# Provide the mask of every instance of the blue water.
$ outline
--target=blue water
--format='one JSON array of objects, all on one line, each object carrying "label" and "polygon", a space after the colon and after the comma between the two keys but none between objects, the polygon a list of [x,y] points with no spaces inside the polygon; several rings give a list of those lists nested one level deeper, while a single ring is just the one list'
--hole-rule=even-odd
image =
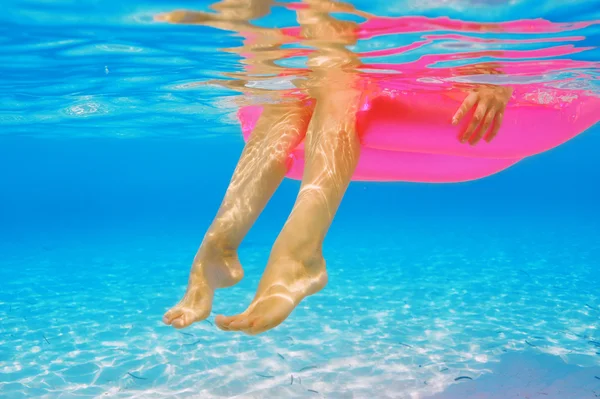
[{"label": "blue water", "polygon": [[[234,116],[236,92],[221,87],[193,85],[241,68],[239,56],[218,49],[242,45],[239,37],[209,27],[155,24],[151,15],[183,8],[209,11],[207,1],[3,1],[0,19],[0,375],[0,398],[90,398],[94,397],[151,398],[265,398],[310,397],[345,398],[518,398],[588,399],[600,395],[600,206],[599,126],[550,151],[528,159],[490,178],[462,184],[351,183],[324,247],[330,281],[323,291],[305,300],[279,328],[254,337],[217,330],[214,315],[242,312],[252,299],[271,247],[293,204],[300,182],[286,179],[239,250],[246,278],[233,288],[218,291],[210,318],[180,332],[162,324],[162,314],[184,294],[191,260],[220,203],[244,143]],[[539,1],[491,2],[472,1],[353,2],[358,9],[386,16],[419,15],[489,22],[538,17],[557,22],[600,20],[600,2],[580,1],[565,5]],[[575,45],[591,48],[568,58],[599,62],[600,24],[567,34],[585,36]],[[598,68],[584,71],[575,84],[599,94]],[[258,21],[263,26],[294,26],[294,16],[281,11]],[[386,45],[413,40],[397,35],[380,39]],[[558,74],[536,78],[552,81],[563,75]]]}]

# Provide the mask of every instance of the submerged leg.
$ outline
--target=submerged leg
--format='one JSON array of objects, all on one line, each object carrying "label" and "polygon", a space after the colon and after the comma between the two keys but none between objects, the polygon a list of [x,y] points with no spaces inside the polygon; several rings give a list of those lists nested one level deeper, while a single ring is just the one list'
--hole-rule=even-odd
[{"label": "submerged leg", "polygon": [[237,249],[244,237],[250,229],[283,179],[287,170],[290,152],[303,140],[310,117],[311,110],[300,103],[287,104],[266,105],[262,114],[243,151],[217,215],[208,230],[194,259],[186,292],[181,301],[167,312],[163,318],[163,322],[177,328],[184,328],[209,316],[215,289],[232,286],[242,279],[243,271],[237,255]]},{"label": "submerged leg", "polygon": [[258,287],[256,295],[249,307],[241,314],[230,317],[218,316],[215,320],[220,328],[226,330],[240,330],[250,334],[258,334],[279,325],[289,315],[302,299],[321,290],[328,281],[322,251],[323,242],[358,162],[360,145],[355,130],[355,118],[359,95],[355,90],[340,90],[330,94],[325,94],[317,98],[317,104],[307,132],[306,161],[304,176],[295,205],[272,250],[269,261]]}]

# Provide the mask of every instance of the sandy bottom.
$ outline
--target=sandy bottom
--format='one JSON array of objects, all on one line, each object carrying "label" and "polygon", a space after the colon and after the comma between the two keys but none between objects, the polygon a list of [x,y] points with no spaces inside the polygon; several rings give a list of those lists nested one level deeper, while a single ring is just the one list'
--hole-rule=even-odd
[{"label": "sandy bottom", "polygon": [[[46,235],[1,241],[0,275],[0,398],[86,398],[90,397],[147,398],[291,398],[300,397],[357,398],[537,398],[574,399],[593,398],[600,389],[600,338],[599,325],[600,307],[598,267],[600,238],[595,230],[559,228],[542,232],[524,229],[489,232],[486,226],[463,226],[453,232],[432,234],[429,228],[385,234],[344,235],[341,228],[328,243],[327,253],[330,282],[323,292],[305,301],[279,329],[257,337],[221,332],[212,325],[216,313],[232,314],[243,310],[251,300],[268,255],[269,239],[251,238],[240,252],[247,276],[237,287],[218,292],[212,317],[181,332],[161,324],[162,313],[184,293],[190,262],[197,244],[198,235],[148,235],[148,230],[72,236]],[[469,240],[481,245],[467,245]]]},{"label": "sandy bottom", "polygon": [[448,388],[445,392],[428,397],[427,399],[506,399],[517,398],[540,399],[577,399],[596,398],[600,397],[600,366],[584,368],[567,364],[558,357],[539,354],[529,351],[525,353],[513,353],[502,356],[501,361],[490,368],[492,372],[474,380],[459,380],[458,383]]}]

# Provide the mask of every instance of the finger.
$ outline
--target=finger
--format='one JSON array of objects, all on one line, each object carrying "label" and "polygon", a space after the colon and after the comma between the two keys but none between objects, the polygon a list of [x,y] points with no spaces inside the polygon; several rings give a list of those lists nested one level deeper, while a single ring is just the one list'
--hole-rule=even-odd
[{"label": "finger", "polygon": [[481,125],[477,130],[472,136],[469,141],[471,145],[476,145],[483,137],[488,131],[493,121],[494,121],[495,111],[496,110],[492,109],[486,115]]},{"label": "finger", "polygon": [[487,109],[487,104],[483,102],[480,102],[477,107],[473,115],[469,124],[466,129],[462,134],[460,138],[461,143],[465,143],[473,133],[483,119],[486,113]]},{"label": "finger", "polygon": [[491,142],[497,134],[499,130],[502,123],[503,117],[503,112],[501,112],[497,114],[495,118],[494,125],[491,131],[485,138],[486,142]]},{"label": "finger", "polygon": [[455,114],[452,119],[452,124],[455,125],[459,123],[460,121],[476,103],[478,99],[478,93],[471,93],[465,99]]},{"label": "finger", "polygon": [[207,14],[202,12],[197,12],[180,10],[176,10],[171,12],[159,14],[154,17],[155,20],[159,22],[184,23],[194,23],[201,22],[207,19],[206,18]]}]

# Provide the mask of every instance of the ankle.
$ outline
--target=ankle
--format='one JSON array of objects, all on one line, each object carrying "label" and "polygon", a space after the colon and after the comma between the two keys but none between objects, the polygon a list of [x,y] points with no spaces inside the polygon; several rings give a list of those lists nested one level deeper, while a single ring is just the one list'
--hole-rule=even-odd
[{"label": "ankle", "polygon": [[222,237],[207,235],[202,242],[200,247],[196,256],[199,257],[236,257],[238,245],[234,244],[232,241]]},{"label": "ankle", "polygon": [[315,253],[309,256],[306,256],[302,259],[300,261],[304,267],[307,272],[315,273],[320,274],[326,269],[326,264],[325,260],[321,251],[317,252],[319,253]]},{"label": "ankle", "polygon": [[316,243],[283,242],[282,242],[276,242],[273,249],[273,255],[278,258],[286,258],[298,263],[308,270],[320,270],[325,267],[325,263],[321,246]]}]

